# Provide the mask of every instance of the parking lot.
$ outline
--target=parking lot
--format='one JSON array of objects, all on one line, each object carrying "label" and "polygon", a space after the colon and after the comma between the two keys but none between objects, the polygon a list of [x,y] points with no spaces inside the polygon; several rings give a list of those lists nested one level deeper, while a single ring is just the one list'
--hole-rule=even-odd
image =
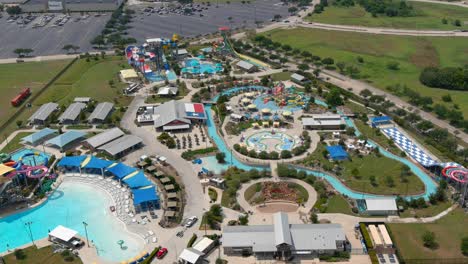
[{"label": "parking lot", "polygon": [[63,18],[63,14],[57,14],[44,26],[44,14],[38,14],[37,17],[27,24],[21,24],[24,19],[18,18],[13,21],[8,22],[8,15],[4,15],[0,20],[0,26],[2,29],[2,35],[0,39],[0,58],[6,58],[17,57],[12,51],[17,48],[30,48],[35,51],[30,55],[40,56],[45,55],[63,54],[67,53],[62,49],[64,45],[69,44],[75,45],[80,47],[80,51],[88,51],[92,50],[91,40],[101,32],[110,16],[108,12],[107,14],[97,17],[92,14],[88,17],[83,18],[78,14],[72,14],[70,18]]},{"label": "parking lot", "polygon": [[[132,6],[137,12],[131,24],[132,28],[129,31],[129,35],[137,39],[140,43],[148,38],[157,37],[169,37],[176,33],[182,36],[191,37],[216,32],[220,26],[227,26],[232,28],[255,27],[255,20],[265,22],[270,22],[274,15],[279,14],[284,18],[288,17],[287,6],[283,6],[279,0],[258,0],[248,4],[243,4],[239,2],[228,4],[219,4],[218,9],[214,3],[210,6],[200,5],[204,9],[200,12],[196,11],[191,15],[179,14],[172,12],[144,12],[144,6]],[[155,9],[158,9],[160,5],[154,4]]]}]

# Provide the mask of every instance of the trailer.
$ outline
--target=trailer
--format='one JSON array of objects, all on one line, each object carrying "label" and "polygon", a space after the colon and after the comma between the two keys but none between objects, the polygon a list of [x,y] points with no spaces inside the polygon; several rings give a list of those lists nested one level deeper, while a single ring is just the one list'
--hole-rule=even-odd
[{"label": "trailer", "polygon": [[11,100],[11,105],[16,107],[17,106],[21,105],[21,104],[26,98],[30,96],[31,92],[30,88],[24,88],[16,97]]}]

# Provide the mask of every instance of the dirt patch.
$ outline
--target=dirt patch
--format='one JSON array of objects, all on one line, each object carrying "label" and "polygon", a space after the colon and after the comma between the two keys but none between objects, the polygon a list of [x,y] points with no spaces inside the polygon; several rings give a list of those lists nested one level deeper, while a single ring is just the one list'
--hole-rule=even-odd
[{"label": "dirt patch", "polygon": [[436,67],[440,64],[439,55],[437,49],[433,46],[431,42],[426,39],[419,39],[416,44],[416,51],[410,57],[410,61],[415,65],[421,68],[428,67],[433,66],[431,67]]},{"label": "dirt patch", "polygon": [[296,212],[299,206],[296,204],[285,203],[279,202],[278,203],[272,202],[274,203],[270,203],[263,206],[263,205],[257,207],[257,210],[262,213],[267,213],[286,212]]}]

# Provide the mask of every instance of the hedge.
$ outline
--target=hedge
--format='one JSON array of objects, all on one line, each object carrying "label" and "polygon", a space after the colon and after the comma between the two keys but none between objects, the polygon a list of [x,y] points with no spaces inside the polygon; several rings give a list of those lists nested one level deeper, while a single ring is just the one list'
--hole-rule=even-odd
[{"label": "hedge", "polygon": [[192,247],[197,238],[197,235],[194,233],[188,242],[187,247],[188,248]]},{"label": "hedge", "polygon": [[160,247],[155,247],[157,248],[154,248],[152,252],[150,254],[145,260],[140,263],[142,264],[150,264],[154,258],[155,258],[158,251],[159,251]]},{"label": "hedge", "polygon": [[360,229],[362,234],[365,241],[366,246],[368,250],[369,250],[373,248],[373,245],[370,236],[368,232],[365,224],[364,223],[360,223]]},{"label": "hedge", "polygon": [[191,160],[197,155],[206,154],[217,151],[219,150],[215,147],[210,147],[208,148],[193,150],[184,151],[180,156],[186,160]]}]

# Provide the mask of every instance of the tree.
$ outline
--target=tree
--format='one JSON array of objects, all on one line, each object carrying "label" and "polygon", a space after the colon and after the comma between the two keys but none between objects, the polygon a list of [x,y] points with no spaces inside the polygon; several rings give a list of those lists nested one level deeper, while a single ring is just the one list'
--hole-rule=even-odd
[{"label": "tree", "polygon": [[17,57],[22,57],[27,56],[34,51],[32,50],[34,49],[26,48],[18,48],[13,51],[13,52],[19,56]]},{"label": "tree", "polygon": [[318,223],[318,217],[316,213],[311,213],[310,218],[310,219],[312,222],[313,223]]},{"label": "tree", "polygon": [[304,71],[305,71],[309,69],[309,66],[306,64],[299,64],[298,67],[299,70]]},{"label": "tree", "polygon": [[337,62],[339,63],[336,63],[337,68],[339,69],[340,73],[344,73],[344,70],[346,66],[346,63],[342,62]]},{"label": "tree", "polygon": [[100,35],[96,36],[92,41],[91,39],[91,44],[93,45],[97,45],[99,49],[100,47],[101,49],[101,46],[105,45],[105,40],[103,35]]},{"label": "tree", "polygon": [[468,256],[468,237],[464,237],[463,239],[462,237],[461,246],[461,250],[463,254],[463,255]]},{"label": "tree", "polygon": [[392,61],[394,62],[388,62],[387,64],[387,68],[391,70],[395,70],[395,71],[400,69],[399,64],[400,63],[396,62]]},{"label": "tree", "polygon": [[69,52],[69,51],[72,47],[72,45],[71,44],[67,44],[63,46],[65,47],[61,48],[66,51],[68,54]]},{"label": "tree", "polygon": [[220,163],[225,163],[225,155],[226,157],[225,153],[221,152],[217,152],[219,153],[216,153],[216,158],[219,164]]},{"label": "tree", "polygon": [[328,57],[323,59],[322,58],[322,63],[326,65],[330,65],[334,64],[334,62],[333,58]]},{"label": "tree", "polygon": [[316,68],[318,69],[314,69],[313,73],[316,78],[318,78],[320,74],[320,69]]},{"label": "tree", "polygon": [[17,127],[20,128],[22,126],[23,122],[22,120],[17,120],[16,123]]},{"label": "tree", "polygon": [[433,249],[436,248],[437,244],[435,238],[435,234],[433,232],[427,231],[422,235],[423,244],[425,247]]},{"label": "tree", "polygon": [[279,21],[282,17],[281,15],[277,14],[275,14],[273,18],[275,21]]},{"label": "tree", "polygon": [[326,100],[327,104],[333,107],[341,105],[343,105],[343,100],[341,97],[340,91],[336,88],[334,88],[330,90],[330,91],[326,96]]},{"label": "tree", "polygon": [[297,7],[296,7],[292,6],[294,7],[289,7],[288,10],[289,13],[293,13],[297,12],[298,8],[297,10]]},{"label": "tree", "polygon": [[19,6],[9,6],[6,8],[6,12],[10,15],[17,15],[21,13],[22,11],[21,7]]},{"label": "tree", "polygon": [[352,176],[356,178],[359,178],[359,172],[358,168],[353,168],[351,172]]},{"label": "tree", "polygon": [[442,100],[445,102],[451,102],[452,100],[451,95],[449,94],[444,95],[442,96]]},{"label": "tree", "polygon": [[248,220],[248,215],[246,214],[244,215],[240,215],[238,219],[239,220],[239,224],[242,225],[248,225],[249,219]]},{"label": "tree", "polygon": [[458,27],[461,27],[461,21],[458,19],[457,18],[454,22],[454,25]]},{"label": "tree", "polygon": [[359,63],[364,63],[364,58],[360,56],[359,57],[358,55],[357,60]]},{"label": "tree", "polygon": [[282,150],[281,153],[281,158],[284,159],[291,158],[292,156],[291,152],[287,150]]},{"label": "tree", "polygon": [[377,186],[377,184],[376,179],[374,175],[371,175],[369,178],[370,182],[372,186]]},{"label": "tree", "polygon": [[395,185],[393,177],[389,175],[389,176],[386,177],[385,180],[388,187],[394,187]]}]

